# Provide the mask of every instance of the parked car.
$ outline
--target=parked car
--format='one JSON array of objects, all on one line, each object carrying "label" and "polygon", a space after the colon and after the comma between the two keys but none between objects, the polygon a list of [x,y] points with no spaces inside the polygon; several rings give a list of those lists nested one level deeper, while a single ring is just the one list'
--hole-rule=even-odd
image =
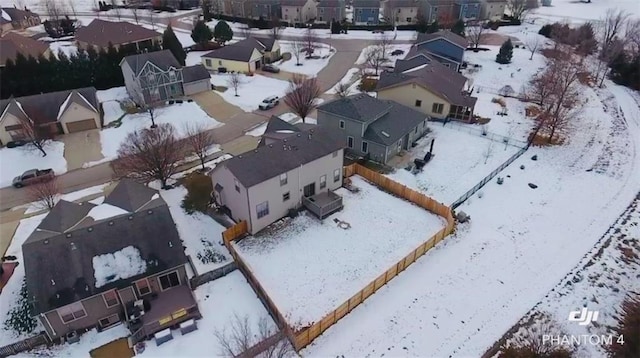
[{"label": "parked car", "polygon": [[12,184],[16,188],[20,188],[24,186],[29,185],[45,182],[52,180],[55,176],[53,169],[46,169],[42,170],[34,169],[26,171],[21,175],[14,178]]},{"label": "parked car", "polygon": [[398,56],[404,54],[404,51],[399,49],[397,49],[391,52],[392,57],[393,56]]},{"label": "parked car", "polygon": [[14,148],[23,146],[29,142],[25,140],[14,140],[16,141],[11,141],[6,144],[6,147],[9,148]]},{"label": "parked car", "polygon": [[279,73],[280,71],[280,70],[277,66],[268,64],[266,64],[262,66],[262,70],[266,72],[275,73]]},{"label": "parked car", "polygon": [[277,96],[270,96],[266,98],[259,104],[259,109],[263,110],[267,110],[274,107],[278,104],[279,104],[279,97]]}]

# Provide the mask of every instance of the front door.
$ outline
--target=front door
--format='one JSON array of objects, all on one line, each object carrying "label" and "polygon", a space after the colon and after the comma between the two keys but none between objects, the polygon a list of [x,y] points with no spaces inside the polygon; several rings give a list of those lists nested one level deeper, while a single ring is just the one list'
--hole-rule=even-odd
[{"label": "front door", "polygon": [[304,185],[303,193],[305,197],[309,197],[315,195],[315,183],[312,183],[305,186]]}]

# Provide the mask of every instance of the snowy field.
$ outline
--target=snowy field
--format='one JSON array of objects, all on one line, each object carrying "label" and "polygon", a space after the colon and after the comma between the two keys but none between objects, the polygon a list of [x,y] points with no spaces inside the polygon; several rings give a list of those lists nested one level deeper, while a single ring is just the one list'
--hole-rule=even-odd
[{"label": "snowy field", "polygon": [[247,112],[251,112],[258,109],[259,104],[267,97],[273,95],[283,97],[288,89],[289,82],[255,74],[252,76],[241,75],[240,78],[241,83],[238,89],[238,96],[235,96],[235,91],[229,84],[230,74],[215,74],[211,76],[211,83],[217,86],[227,87],[227,90],[223,92],[218,92],[223,98],[227,102],[240,108]]},{"label": "snowy field", "polygon": [[304,53],[300,55],[299,61],[301,65],[297,66],[297,58],[293,55],[294,51],[292,42],[286,41],[280,42],[281,52],[283,54],[287,52],[292,55],[290,60],[277,62],[275,64],[283,71],[293,73],[297,73],[309,76],[316,76],[329,62],[331,58],[335,53],[335,48],[333,52],[332,52],[330,47],[324,44],[316,44],[317,48],[314,49],[313,56],[319,56],[322,58],[316,59],[306,59]]},{"label": "snowy field", "polygon": [[360,70],[360,69],[355,67],[349,69],[343,78],[330,89],[326,92],[324,93],[329,94],[335,94],[339,84],[342,83],[354,83]]},{"label": "snowy field", "polygon": [[74,41],[75,40],[69,40],[67,41],[61,41],[49,42],[49,46],[51,53],[55,54],[57,57],[59,53],[59,51],[65,52],[64,53],[69,57],[77,52],[77,47]]},{"label": "snowy field", "polygon": [[198,212],[188,215],[181,206],[182,201],[187,194],[187,190],[182,186],[169,190],[163,190],[160,192],[163,199],[167,202],[172,216],[184,245],[186,247],[185,253],[191,257],[198,274],[202,274],[215,269],[226,264],[232,259],[226,247],[222,243],[222,232],[226,229],[208,215]]},{"label": "snowy field", "polygon": [[[387,66],[395,66],[395,62],[399,59],[404,59],[409,51],[412,45],[410,44],[392,44],[387,46],[387,50],[385,56],[389,60],[380,65]],[[367,56],[368,52],[372,49],[376,47],[376,45],[371,45],[364,48],[361,52],[358,58],[355,63],[357,65],[361,65],[367,63]],[[402,55],[392,56],[391,53],[396,50],[404,51]]]},{"label": "snowy field", "polygon": [[56,175],[66,173],[67,169],[67,163],[64,157],[64,143],[57,141],[51,141],[44,147],[47,156],[43,157],[41,152],[31,145],[15,148],[0,148],[0,163],[3,169],[0,172],[0,187],[4,187],[11,186],[13,178],[20,175],[25,171],[32,169],[53,169]]},{"label": "snowy field", "polygon": [[[504,171],[505,182],[502,186],[492,182],[481,190],[485,193],[481,199],[476,196],[458,208],[471,216],[471,222],[458,226],[456,235],[447,239],[325,333],[302,353],[308,356],[364,355],[479,356],[535,305],[576,266],[635,197],[640,186],[638,146],[637,140],[640,136],[640,114],[636,93],[608,82],[608,87],[598,95],[593,89],[583,88],[582,92],[588,101],[584,106],[586,111],[575,124],[565,146],[532,149]],[[527,183],[538,184],[538,189],[531,189]],[[535,154],[538,158],[537,162],[529,159]]]},{"label": "snowy field", "polygon": [[529,16],[530,20],[555,22],[556,21],[564,21],[576,23],[581,23],[589,21],[598,20],[602,17],[609,8],[617,8],[640,17],[640,6],[637,0],[621,0],[593,1],[589,3],[573,0],[553,0],[551,7],[540,7],[532,11]]},{"label": "snowy field", "polygon": [[125,113],[120,106],[122,101],[129,100],[129,96],[127,92],[126,87],[122,86],[123,87],[116,87],[105,90],[101,90],[97,91],[97,98],[100,103],[102,103],[104,115],[103,116],[103,121],[105,126],[114,121],[122,117]]},{"label": "snowy field", "polygon": [[[368,284],[446,225],[443,219],[405,201],[380,190],[359,177],[353,176],[353,185],[361,189],[359,193],[352,193],[342,188],[335,192],[343,197],[344,209],[326,218],[322,223],[310,214],[304,213],[273,232],[244,239],[234,244],[242,257],[290,325],[300,328],[318,321]],[[349,223],[352,228],[345,230],[334,224],[333,218]],[[370,230],[373,222],[377,230]]]},{"label": "snowy field", "polygon": [[421,192],[448,206],[452,203],[517,152],[519,148],[490,140],[478,134],[472,134],[464,130],[465,126],[460,126],[461,130],[450,127],[443,127],[442,124],[430,122],[429,127],[432,131],[419,141],[417,146],[410,151],[411,159],[408,163],[413,163],[413,158],[423,158],[430,148],[431,140],[435,138],[433,156],[422,172],[416,175],[402,168],[398,168],[395,172],[388,175],[392,179]]}]

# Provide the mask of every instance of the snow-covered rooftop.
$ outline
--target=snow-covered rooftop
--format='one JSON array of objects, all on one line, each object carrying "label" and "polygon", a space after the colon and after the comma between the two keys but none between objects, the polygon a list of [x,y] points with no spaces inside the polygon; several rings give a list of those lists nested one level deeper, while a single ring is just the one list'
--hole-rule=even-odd
[{"label": "snow-covered rooftop", "polygon": [[128,246],[113,253],[95,256],[92,260],[95,280],[95,287],[97,288],[118,280],[132,277],[144,273],[146,270],[147,264],[142,258],[138,249],[132,246]]},{"label": "snow-covered rooftop", "polygon": [[121,208],[108,204],[104,203],[99,205],[98,205],[93,208],[88,212],[87,216],[92,217],[95,221],[102,220],[121,215],[129,213],[127,211]]}]

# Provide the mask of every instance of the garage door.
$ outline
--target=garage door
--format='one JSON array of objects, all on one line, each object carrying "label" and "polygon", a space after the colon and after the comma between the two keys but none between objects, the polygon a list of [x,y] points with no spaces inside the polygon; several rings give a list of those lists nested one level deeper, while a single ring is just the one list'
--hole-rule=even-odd
[{"label": "garage door", "polygon": [[66,126],[69,133],[77,132],[94,129],[97,129],[96,123],[95,123],[94,119],[88,119],[79,121],[71,122],[67,122]]}]

